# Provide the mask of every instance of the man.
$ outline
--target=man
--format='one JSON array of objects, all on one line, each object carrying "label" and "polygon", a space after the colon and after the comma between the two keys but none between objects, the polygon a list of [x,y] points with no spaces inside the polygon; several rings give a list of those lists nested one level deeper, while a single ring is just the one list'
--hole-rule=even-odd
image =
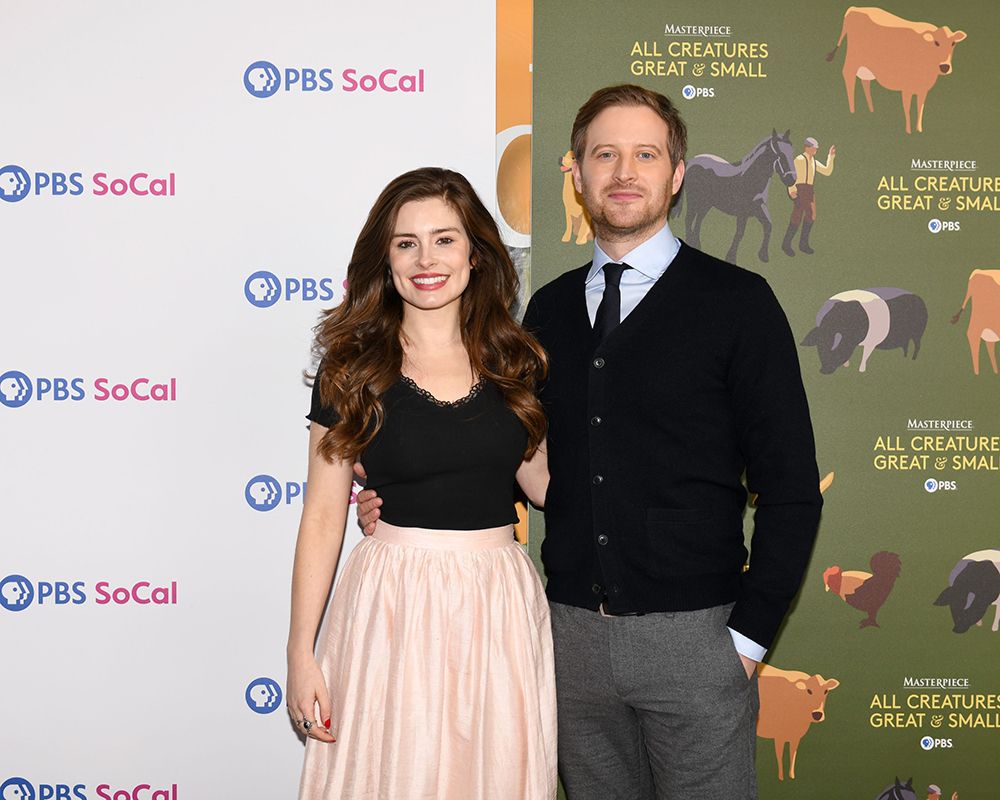
[{"label": "man", "polygon": [[[927,800],[941,800],[942,792],[940,788],[934,784],[928,786],[928,790]],[[952,800],[958,800],[958,793],[953,791]]]},{"label": "man", "polygon": [[[793,338],[778,303],[762,278],[680,244],[667,225],[668,208],[684,177],[685,126],[668,98],[636,85],[600,89],[581,107],[573,127],[574,178],[596,234],[593,263],[564,274],[534,294],[523,322],[550,355],[550,376],[540,394],[549,418],[547,454],[551,478],[545,500],[546,534],[542,550],[552,614],[558,700],[560,773],[570,800],[755,799],[756,664],[770,645],[802,578],[816,531],[821,503],[812,434]],[[740,480],[745,470],[750,490],[759,494],[750,570],[745,571],[742,516],[748,495]],[[362,523],[374,519],[361,496]]]},{"label": "man", "polygon": [[815,251],[809,245],[809,236],[816,217],[814,186],[816,173],[826,176],[832,175],[836,150],[835,146],[830,147],[828,153],[828,162],[824,164],[816,161],[815,157],[818,150],[818,141],[812,137],[807,137],[805,141],[804,152],[795,158],[796,183],[787,190],[793,201],[793,209],[789,225],[784,237],[782,248],[786,255],[793,256],[792,241],[801,221],[802,231],[798,247],[803,253],[812,255]]}]

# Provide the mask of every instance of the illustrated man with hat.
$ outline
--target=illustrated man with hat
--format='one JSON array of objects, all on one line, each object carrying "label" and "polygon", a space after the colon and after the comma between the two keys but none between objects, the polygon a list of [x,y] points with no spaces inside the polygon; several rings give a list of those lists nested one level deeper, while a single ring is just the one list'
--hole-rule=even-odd
[{"label": "illustrated man with hat", "polygon": [[832,175],[836,150],[835,146],[829,147],[827,163],[818,162],[815,157],[818,150],[818,141],[812,137],[806,137],[804,145],[804,152],[795,158],[796,180],[794,185],[787,190],[794,203],[789,225],[783,240],[782,249],[787,256],[795,256],[791,243],[801,223],[802,227],[798,250],[811,256],[814,252],[809,243],[809,236],[816,217],[816,210],[814,190],[814,184],[816,173],[826,176]]}]

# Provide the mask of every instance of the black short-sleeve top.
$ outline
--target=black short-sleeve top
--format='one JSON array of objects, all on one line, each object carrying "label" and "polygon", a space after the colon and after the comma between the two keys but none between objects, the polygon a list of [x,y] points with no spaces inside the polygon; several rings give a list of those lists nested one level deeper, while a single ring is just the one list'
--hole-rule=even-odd
[{"label": "black short-sleeve top", "polygon": [[[361,458],[367,474],[367,487],[375,489],[383,500],[381,519],[396,526],[454,530],[472,530],[497,527],[515,522],[514,497],[515,473],[522,460],[527,443],[527,433],[519,419],[507,405],[498,386],[482,378],[465,398],[449,403],[439,401],[404,376],[384,393],[385,422]],[[337,411],[321,403],[318,377],[313,388],[311,409],[306,418],[328,428],[338,423]]]}]

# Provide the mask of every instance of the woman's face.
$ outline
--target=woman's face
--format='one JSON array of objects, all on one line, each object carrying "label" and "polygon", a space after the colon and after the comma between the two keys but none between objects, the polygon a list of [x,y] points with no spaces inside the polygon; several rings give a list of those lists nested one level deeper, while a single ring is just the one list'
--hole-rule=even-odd
[{"label": "woman's face", "polygon": [[471,270],[471,244],[457,212],[440,197],[406,202],[399,210],[389,248],[389,259],[393,283],[406,304],[416,309],[427,310],[440,309],[457,302],[469,282]]}]

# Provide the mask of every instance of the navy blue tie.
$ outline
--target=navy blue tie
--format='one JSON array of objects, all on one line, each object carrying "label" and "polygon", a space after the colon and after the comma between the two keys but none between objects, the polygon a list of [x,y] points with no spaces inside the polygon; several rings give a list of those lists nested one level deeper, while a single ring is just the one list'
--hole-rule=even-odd
[{"label": "navy blue tie", "polygon": [[621,302],[620,281],[624,271],[630,269],[629,265],[622,263],[607,263],[603,268],[605,283],[604,294],[596,313],[594,325],[594,335],[595,345],[599,345],[619,324],[621,316]]}]

